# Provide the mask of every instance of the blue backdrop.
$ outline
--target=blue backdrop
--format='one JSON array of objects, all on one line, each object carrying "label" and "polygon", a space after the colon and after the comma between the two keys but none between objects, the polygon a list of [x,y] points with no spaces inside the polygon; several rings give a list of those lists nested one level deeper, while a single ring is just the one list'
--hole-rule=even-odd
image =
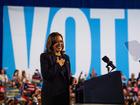
[{"label": "blue backdrop", "polygon": [[[139,9],[140,7],[140,1],[136,0],[131,1],[131,0],[126,1],[118,0],[83,0],[41,0],[21,0],[1,0],[0,3],[0,52],[1,58],[0,65],[1,63],[0,67],[2,67],[2,59],[3,39],[4,39],[3,35],[3,12],[4,6],[10,6],[8,5],[15,6],[28,6],[51,7],[67,7],[74,8],[72,7],[79,8],[95,8],[112,9]],[[127,23],[126,24],[127,14],[127,10],[125,10],[125,19],[122,21],[117,20],[119,21],[116,24],[116,30],[119,30],[119,28],[123,28],[124,30],[124,32],[119,33],[119,31],[117,31],[117,35],[116,40],[118,39],[117,38],[121,37],[121,34],[127,32],[127,27],[126,29]],[[124,54],[119,51],[121,51],[121,47],[118,47],[122,44],[118,41],[115,42],[117,43],[116,49],[118,49],[118,52],[116,53],[118,57],[116,60],[117,65],[124,66],[123,63],[124,62],[120,60],[120,56],[122,53],[122,55]],[[125,57],[126,63],[125,67],[126,66],[124,70],[125,75],[127,76],[130,74],[127,71],[128,66],[127,61],[128,59],[126,55],[124,53]],[[93,27],[97,27],[99,21],[97,20],[93,22]],[[127,41],[127,35],[124,35],[122,38],[123,43],[124,42]],[[95,61],[99,58],[96,56],[97,58],[96,60],[92,60],[91,62],[92,64],[96,64],[97,62]],[[97,63],[97,65],[98,67],[94,67],[97,68],[97,71],[100,75],[99,67]],[[95,43],[99,43],[98,40],[94,40],[93,42]],[[87,11],[85,10],[82,11],[87,15],[89,14],[85,12]],[[68,52],[70,56],[74,56],[73,55],[72,53]],[[91,38],[94,39],[99,39],[99,37],[97,35],[96,38]],[[95,33],[98,34],[99,30],[97,29]],[[69,44],[68,45],[66,40],[66,44],[70,47],[71,47]],[[73,66],[75,62],[74,61],[76,60],[73,60]],[[92,49],[97,49],[93,47],[92,45]],[[4,29],[6,31],[8,31],[8,29]],[[92,55],[93,57],[95,56],[93,55]],[[75,68],[75,67],[76,66],[72,67]],[[91,66],[90,70],[92,68]],[[68,22],[67,24],[69,24]],[[92,37],[94,37],[93,35]],[[75,57],[71,57],[73,58]],[[6,12],[6,9],[5,10]],[[28,22],[28,19],[27,20]],[[120,27],[121,26],[123,27]]]}]

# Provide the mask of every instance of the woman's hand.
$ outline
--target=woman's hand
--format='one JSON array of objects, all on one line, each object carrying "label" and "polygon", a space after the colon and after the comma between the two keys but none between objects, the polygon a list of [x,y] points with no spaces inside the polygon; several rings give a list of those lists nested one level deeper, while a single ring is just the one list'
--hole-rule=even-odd
[{"label": "woman's hand", "polygon": [[60,58],[58,56],[56,62],[62,67],[64,65],[65,61],[66,60],[62,58],[58,59]]}]

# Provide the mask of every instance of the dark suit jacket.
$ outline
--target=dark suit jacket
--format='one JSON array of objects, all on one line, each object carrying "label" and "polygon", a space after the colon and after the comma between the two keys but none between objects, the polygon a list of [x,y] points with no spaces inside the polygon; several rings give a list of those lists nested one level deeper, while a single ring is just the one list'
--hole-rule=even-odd
[{"label": "dark suit jacket", "polygon": [[63,58],[65,59],[65,63],[62,67],[57,63],[56,62],[56,56],[54,54],[42,53],[40,57],[41,67],[41,71],[43,79],[42,93],[43,92],[44,94],[42,95],[50,96],[54,96],[62,93],[63,92],[69,91],[70,80],[72,79],[70,71],[70,63],[69,58],[66,54],[62,55],[62,59]]}]

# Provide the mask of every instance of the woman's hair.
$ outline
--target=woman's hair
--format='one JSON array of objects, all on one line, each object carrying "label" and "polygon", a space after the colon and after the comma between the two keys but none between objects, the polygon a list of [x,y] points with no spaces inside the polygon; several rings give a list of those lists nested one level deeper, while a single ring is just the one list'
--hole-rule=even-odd
[{"label": "woman's hair", "polygon": [[19,73],[19,71],[20,70],[16,69],[13,74],[14,77],[18,71]]},{"label": "woman's hair", "polygon": [[22,76],[26,76],[26,73],[24,69],[22,72]]},{"label": "woman's hair", "polygon": [[[52,32],[48,37],[46,45],[46,49],[45,52],[50,53],[54,53],[53,49],[53,45],[57,42],[56,39],[57,36],[60,36],[62,39],[63,42],[63,38],[61,34],[57,32]],[[63,43],[62,41],[63,45],[62,48],[63,46],[61,53],[64,53],[63,48],[64,50],[64,41]]]}]

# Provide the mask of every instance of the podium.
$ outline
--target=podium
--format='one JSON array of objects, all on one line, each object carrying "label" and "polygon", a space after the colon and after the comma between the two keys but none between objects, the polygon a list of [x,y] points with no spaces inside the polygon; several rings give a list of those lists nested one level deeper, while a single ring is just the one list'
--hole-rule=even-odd
[{"label": "podium", "polygon": [[[120,71],[113,71],[115,72],[111,72],[107,74],[101,76],[95,77],[89,80],[86,80],[83,84],[82,88],[81,88],[79,92],[77,89],[76,96],[77,98],[75,99],[83,99],[81,100],[77,100],[76,103],[85,104],[85,105],[88,104],[93,104],[91,105],[97,104],[95,105],[99,104],[104,105],[102,104],[108,105],[106,104],[117,105],[123,105],[124,103],[123,89],[122,88],[121,75]],[[77,96],[79,95],[84,95],[82,96]]]}]

